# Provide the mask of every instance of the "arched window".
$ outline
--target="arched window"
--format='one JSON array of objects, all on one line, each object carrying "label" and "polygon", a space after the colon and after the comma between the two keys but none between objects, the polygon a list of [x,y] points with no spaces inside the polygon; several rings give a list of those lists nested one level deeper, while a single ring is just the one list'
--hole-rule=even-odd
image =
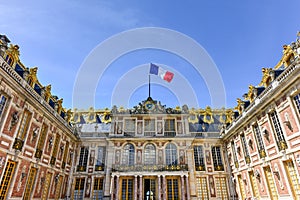
[{"label": "arched window", "polygon": [[134,165],[135,150],[133,145],[131,144],[126,144],[124,147],[123,152],[123,157],[122,155],[123,162],[121,162],[125,165],[130,165],[128,166]]},{"label": "arched window", "polygon": [[169,143],[166,147],[165,151],[166,159],[166,164],[169,165],[177,165],[177,149],[176,145],[175,145],[171,143]]},{"label": "arched window", "polygon": [[156,150],[154,145],[152,144],[148,144],[145,146],[144,155],[144,163],[145,165],[149,165],[156,164]]}]

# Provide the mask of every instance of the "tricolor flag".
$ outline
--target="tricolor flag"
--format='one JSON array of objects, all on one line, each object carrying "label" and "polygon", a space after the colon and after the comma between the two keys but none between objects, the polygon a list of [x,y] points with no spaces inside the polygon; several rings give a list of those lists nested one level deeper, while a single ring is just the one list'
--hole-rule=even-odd
[{"label": "tricolor flag", "polygon": [[162,68],[156,65],[151,63],[150,68],[150,74],[158,75],[159,76],[164,80],[168,82],[171,82],[174,76],[174,73],[173,73],[169,71],[165,70]]}]

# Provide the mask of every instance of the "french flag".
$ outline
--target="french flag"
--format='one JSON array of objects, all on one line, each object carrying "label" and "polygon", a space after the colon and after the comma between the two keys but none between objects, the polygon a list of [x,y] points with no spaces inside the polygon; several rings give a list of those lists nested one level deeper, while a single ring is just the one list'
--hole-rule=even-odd
[{"label": "french flag", "polygon": [[162,68],[156,65],[151,63],[150,66],[150,74],[158,75],[159,76],[164,80],[168,82],[171,82],[174,76],[174,73],[173,73],[169,71],[165,70]]}]

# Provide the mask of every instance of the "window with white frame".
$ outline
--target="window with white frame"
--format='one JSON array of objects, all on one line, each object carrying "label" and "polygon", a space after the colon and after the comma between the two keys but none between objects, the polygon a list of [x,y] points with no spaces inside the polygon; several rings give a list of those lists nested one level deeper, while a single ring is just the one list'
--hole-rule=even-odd
[{"label": "window with white frame", "polygon": [[79,160],[78,164],[77,171],[86,171],[87,164],[89,151],[88,147],[81,147],[80,151]]},{"label": "window with white frame", "polygon": [[148,144],[145,146],[144,153],[144,164],[147,165],[151,165],[156,164],[156,150],[154,145],[152,144]]},{"label": "window with white frame", "polygon": [[124,135],[133,135],[131,136],[135,135],[136,127],[136,120],[134,119],[125,119],[124,130]]},{"label": "window with white frame", "polygon": [[131,144],[126,144],[123,149],[122,159],[122,163],[125,165],[132,166],[134,165],[135,149],[133,145]]},{"label": "window with white frame", "polygon": [[106,148],[105,146],[98,146],[97,153],[96,167],[97,166],[103,166],[105,162],[105,158]]},{"label": "window with white frame", "polygon": [[194,158],[196,171],[205,171],[204,155],[203,150],[203,146],[201,145],[199,146],[194,146]]},{"label": "window with white frame", "polygon": [[223,160],[222,162],[221,147],[219,146],[213,146],[212,149],[212,155],[214,167],[215,172],[216,171],[224,171]]},{"label": "window with white frame", "polygon": [[259,127],[256,123],[253,127],[254,134],[257,142],[257,146],[259,153],[260,157],[262,158],[266,157],[266,154],[264,145],[261,132]]},{"label": "window with white frame", "polygon": [[154,136],[155,134],[155,119],[144,119],[144,135],[147,136]]},{"label": "window with white frame", "polygon": [[245,160],[248,165],[251,161],[250,158],[250,155],[248,147],[246,140],[246,138],[244,134],[242,134],[241,137],[242,145],[243,147]]},{"label": "window with white frame", "polygon": [[293,99],[295,104],[298,111],[298,114],[300,114],[300,94],[299,92],[296,96],[295,95]]},{"label": "window with white frame", "polygon": [[239,167],[239,163],[238,162],[236,149],[234,141],[232,141],[231,144],[231,148],[233,156],[234,164],[237,169]]},{"label": "window with white frame", "polygon": [[7,97],[4,95],[0,94],[0,121],[4,112],[5,106],[7,102]]},{"label": "window with white frame", "polygon": [[274,111],[270,113],[270,116],[274,130],[276,135],[276,139],[277,145],[280,150],[285,150],[287,148],[287,144],[285,140],[284,134],[276,111]]},{"label": "window with white frame", "polygon": [[177,160],[177,148],[175,144],[171,143],[167,144],[165,151],[166,159],[166,164],[169,165],[177,165],[178,161]]},{"label": "window with white frame", "polygon": [[175,123],[175,119],[165,119],[164,122],[164,136],[172,136],[170,137],[176,136]]}]

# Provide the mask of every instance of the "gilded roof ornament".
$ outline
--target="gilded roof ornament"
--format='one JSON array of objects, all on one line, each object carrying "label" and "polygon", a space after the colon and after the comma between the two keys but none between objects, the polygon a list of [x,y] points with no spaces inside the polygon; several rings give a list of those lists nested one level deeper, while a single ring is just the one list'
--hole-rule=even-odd
[{"label": "gilded roof ornament", "polygon": [[29,73],[28,76],[25,77],[25,79],[28,83],[29,85],[33,87],[34,85],[37,81],[37,73],[38,67],[34,67],[29,69]]},{"label": "gilded roof ornament", "polygon": [[96,112],[95,114],[94,109],[95,108],[91,107],[90,106],[89,111],[86,118],[85,119],[86,122],[91,123],[95,123],[96,121]]},{"label": "gilded roof ornament", "polygon": [[212,110],[208,105],[205,110],[203,120],[204,122],[209,124],[214,123],[214,119],[212,114]]},{"label": "gilded roof ornament", "polygon": [[43,91],[42,96],[44,96],[45,101],[48,102],[49,102],[49,100],[51,96],[51,84],[48,85],[43,88]]},{"label": "gilded roof ornament", "polygon": [[240,115],[243,111],[244,107],[244,102],[239,98],[237,98],[237,106],[233,109],[236,109]]},{"label": "gilded roof ornament", "polygon": [[111,116],[110,111],[106,110],[102,115],[101,117],[101,121],[107,124],[108,122],[109,124],[112,120]]},{"label": "gilded roof ornament", "polygon": [[291,47],[290,45],[283,45],[283,54],[281,59],[278,63],[274,68],[275,69],[277,69],[280,68],[283,64],[285,68],[289,66],[296,56],[297,54]]},{"label": "gilded roof ornament", "polygon": [[70,123],[72,117],[72,113],[71,109],[68,109],[65,116],[65,120],[69,123]]},{"label": "gilded roof ornament", "polygon": [[7,51],[6,52],[7,54],[13,58],[13,59],[14,64],[13,62],[14,66],[16,62],[17,63],[19,60],[20,53],[19,50],[19,46],[17,45],[10,44],[10,45]]},{"label": "gilded roof ornament", "polygon": [[193,123],[194,124],[199,122],[198,116],[194,108],[192,108],[189,113],[190,115],[188,118],[189,123]]},{"label": "gilded roof ornament", "polygon": [[61,110],[62,112],[62,107],[63,99],[62,98],[58,100],[57,101],[55,107],[57,108],[54,110],[58,111],[56,112],[60,114]]},{"label": "gilded roof ornament", "polygon": [[268,87],[273,80],[274,76],[274,74],[272,68],[262,68],[262,70],[263,76],[261,81],[259,85],[258,86]]},{"label": "gilded roof ornament", "polygon": [[226,113],[226,123],[230,123],[228,124],[232,123],[233,117],[234,117],[234,113],[233,110],[229,109],[231,110],[227,110]]},{"label": "gilded roof ornament", "polygon": [[252,85],[249,85],[248,89],[249,87],[249,89],[247,94],[245,98],[245,100],[250,100],[248,101],[253,102],[254,98],[255,100],[255,95],[256,91],[255,93],[256,88]]}]

